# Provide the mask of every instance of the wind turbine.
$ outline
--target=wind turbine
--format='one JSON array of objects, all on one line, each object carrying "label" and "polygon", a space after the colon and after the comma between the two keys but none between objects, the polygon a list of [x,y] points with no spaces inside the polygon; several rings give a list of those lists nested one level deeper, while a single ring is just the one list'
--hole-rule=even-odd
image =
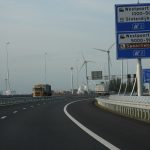
[{"label": "wind turbine", "polygon": [[81,70],[85,65],[85,74],[86,78],[87,90],[88,94],[89,92],[89,86],[88,81],[88,77],[87,73],[88,75],[87,65],[89,62],[96,63],[94,61],[86,60],[84,56],[85,55],[82,55],[83,61],[83,63],[80,69],[81,72]]},{"label": "wind turbine", "polygon": [[93,48],[99,51],[107,53],[108,57],[108,75],[109,85],[110,83],[110,59],[111,61],[110,56],[110,50],[115,44],[114,42],[108,49],[104,50],[105,49],[101,49]]}]

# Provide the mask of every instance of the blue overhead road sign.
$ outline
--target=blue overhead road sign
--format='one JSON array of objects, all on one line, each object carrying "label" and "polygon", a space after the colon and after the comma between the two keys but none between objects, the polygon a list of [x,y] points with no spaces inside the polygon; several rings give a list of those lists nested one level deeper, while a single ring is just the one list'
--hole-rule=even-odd
[{"label": "blue overhead road sign", "polygon": [[150,69],[144,69],[142,70],[143,78],[143,83],[150,83]]},{"label": "blue overhead road sign", "polygon": [[116,41],[117,55],[117,59],[132,58],[146,58],[150,57],[150,3],[146,4],[133,4],[119,5],[115,5],[116,21]]}]

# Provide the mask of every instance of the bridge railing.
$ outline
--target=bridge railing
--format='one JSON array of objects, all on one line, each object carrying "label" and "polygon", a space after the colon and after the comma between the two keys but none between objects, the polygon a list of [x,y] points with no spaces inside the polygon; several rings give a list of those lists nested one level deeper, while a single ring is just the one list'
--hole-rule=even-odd
[{"label": "bridge railing", "polygon": [[108,110],[119,114],[125,116],[148,122],[150,122],[150,97],[148,96],[140,96],[142,97],[134,96],[122,96],[114,95],[106,98],[102,97],[100,97],[96,98],[98,106]]},{"label": "bridge railing", "polygon": [[113,95],[109,96],[110,101],[111,100],[118,101],[128,102],[131,102],[136,103],[134,102],[139,103],[150,103],[150,96],[124,96]]}]

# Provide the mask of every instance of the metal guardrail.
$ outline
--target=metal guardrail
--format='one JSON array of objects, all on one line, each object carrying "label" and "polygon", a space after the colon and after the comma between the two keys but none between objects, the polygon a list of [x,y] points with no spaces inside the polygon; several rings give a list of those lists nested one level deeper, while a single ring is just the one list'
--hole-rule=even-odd
[{"label": "metal guardrail", "polygon": [[122,96],[114,95],[110,95],[109,98],[110,100],[119,101],[128,102],[139,103],[143,104],[141,103],[150,103],[150,96]]},{"label": "metal guardrail", "polygon": [[125,116],[148,122],[150,122],[150,97],[148,96],[140,96],[142,97],[134,96],[120,96],[114,95],[106,98],[102,97],[96,98],[97,102],[97,104],[101,107],[102,107],[111,111],[122,115]]}]

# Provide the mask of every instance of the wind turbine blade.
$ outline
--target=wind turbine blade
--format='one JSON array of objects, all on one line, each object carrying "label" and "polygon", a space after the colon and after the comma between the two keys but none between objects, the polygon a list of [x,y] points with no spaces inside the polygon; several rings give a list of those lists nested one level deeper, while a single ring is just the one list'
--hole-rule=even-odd
[{"label": "wind turbine blade", "polygon": [[87,64],[88,62],[92,63],[96,63],[96,62],[89,60],[87,60]]},{"label": "wind turbine blade", "polygon": [[106,50],[94,48],[96,50],[104,52],[108,52]]},{"label": "wind turbine blade", "polygon": [[85,62],[85,58],[83,54],[82,57]]},{"label": "wind turbine blade", "polygon": [[114,42],[108,49],[109,52],[110,50],[115,44]]},{"label": "wind turbine blade", "polygon": [[82,57],[85,62],[85,58],[83,52],[82,53]]},{"label": "wind turbine blade", "polygon": [[85,64],[85,63],[84,61],[79,71],[81,71],[83,67]]}]

